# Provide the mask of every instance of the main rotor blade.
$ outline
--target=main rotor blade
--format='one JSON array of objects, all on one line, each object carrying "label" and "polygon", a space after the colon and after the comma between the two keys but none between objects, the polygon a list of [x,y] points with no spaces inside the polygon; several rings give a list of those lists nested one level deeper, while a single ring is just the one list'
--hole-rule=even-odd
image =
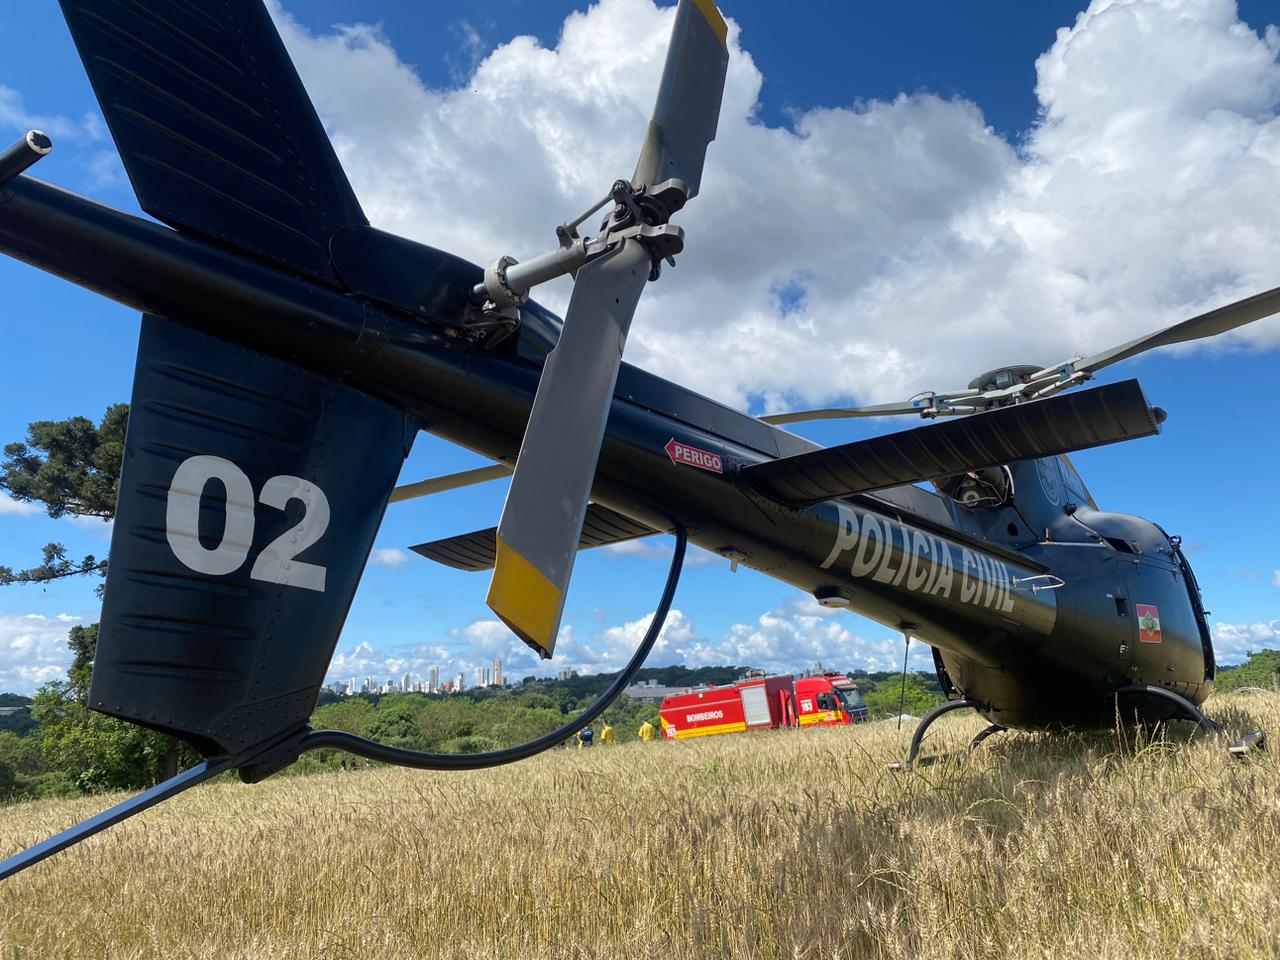
[{"label": "main rotor blade", "polygon": [[1093,372],[1152,349],[1173,344],[1211,337],[1280,312],[1280,288],[1276,288],[1216,309],[1092,356],[1073,364],[1076,371]]},{"label": "main rotor blade", "polygon": [[651,257],[641,242],[628,238],[616,252],[579,268],[561,335],[544,368],[497,533],[496,564],[487,599],[488,606],[515,632],[546,659],[552,655],[615,385],[625,339],[640,296],[649,277]]},{"label": "main rotor blade", "polygon": [[802,505],[1022,460],[1044,457],[1158,433],[1158,421],[1136,380],[1129,381],[1000,408],[980,414],[745,467],[741,475],[753,488],[780,502]]},{"label": "main rotor blade", "polygon": [[[781,424],[828,419],[838,419],[919,414],[931,405],[928,400],[910,400],[910,401],[881,404],[850,408],[825,408],[761,416],[759,420],[772,424]],[[970,413],[970,409],[966,408],[956,412],[961,413]],[[979,391],[971,391],[975,396]],[[942,411],[941,416],[949,411]]]},{"label": "main rotor blade", "polygon": [[503,478],[511,474],[511,468],[505,464],[496,464],[489,466],[470,470],[398,486],[392,492],[389,502],[396,503]]},{"label": "main rotor blade", "polygon": [[657,100],[644,145],[632,181],[634,185],[654,184],[673,178],[683,180],[688,188],[688,200],[697,195],[708,145],[715,137],[728,62],[727,26],[712,0],[680,0]]}]

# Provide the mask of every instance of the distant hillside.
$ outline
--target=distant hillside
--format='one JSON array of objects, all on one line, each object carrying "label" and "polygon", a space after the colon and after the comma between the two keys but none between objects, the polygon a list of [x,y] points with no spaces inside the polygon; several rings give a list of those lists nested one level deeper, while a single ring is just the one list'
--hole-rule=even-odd
[{"label": "distant hillside", "polygon": [[30,707],[33,699],[21,695],[10,693],[0,693],[0,733],[8,732],[24,736],[36,727],[36,723],[32,720]]},{"label": "distant hillside", "polygon": [[1244,664],[1219,670],[1215,684],[1217,692],[1226,692],[1248,686],[1260,687],[1268,690],[1277,689],[1280,681],[1280,651],[1268,649],[1252,653]]}]

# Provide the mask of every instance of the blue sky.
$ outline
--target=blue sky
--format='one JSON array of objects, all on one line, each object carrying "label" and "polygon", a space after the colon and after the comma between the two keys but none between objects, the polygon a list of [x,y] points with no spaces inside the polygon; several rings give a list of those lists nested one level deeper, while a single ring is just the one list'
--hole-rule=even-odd
[{"label": "blue sky", "polygon": [[[895,399],[922,389],[952,387],[1001,362],[1047,362],[1104,347],[1280,282],[1274,251],[1280,238],[1280,71],[1275,13],[1259,0],[1125,0],[1082,3],[893,4],[726,3],[733,56],[720,137],[711,150],[702,196],[682,215],[691,249],[641,304],[627,359],[756,413],[798,405]],[[661,60],[670,9],[645,0],[587,3],[511,0],[471,4],[465,18],[426,16],[420,3],[285,0],[276,18],[370,216],[377,224],[480,260],[542,252],[555,223],[576,212],[634,163]],[[1136,376],[1171,416],[1161,437],[1079,454],[1074,459],[1104,509],[1143,514],[1184,537],[1201,580],[1224,662],[1280,640],[1280,561],[1272,478],[1280,467],[1269,417],[1280,327],[1265,321],[1241,337],[1194,352],[1165,352],[1107,370],[1104,381]],[[402,548],[496,523],[505,487],[495,484],[391,508],[338,650],[335,677],[469,667],[501,655],[517,677],[534,664],[483,607],[486,578],[436,567]],[[5,305],[0,443],[22,438],[28,420],[93,415],[129,395],[138,320],[133,313],[9,259],[0,259]],[[891,668],[901,642],[874,622],[822,614],[785,585],[700,554],[686,572],[658,662],[749,662],[780,669],[822,661],[843,668]],[[137,208],[55,4],[5,4],[0,13],[0,140],[39,125],[55,136],[55,153],[37,169],[40,177],[129,211]],[[637,550],[582,554],[569,600],[564,660],[585,670],[618,666],[642,630],[665,573],[665,546],[648,542]],[[26,692],[62,671],[66,625],[96,619],[92,583],[0,590],[0,688]],[[74,554],[107,552],[104,524],[49,519],[0,500],[0,564],[27,566],[47,540],[64,541]],[[475,456],[423,435],[404,471],[406,481],[481,464]],[[813,424],[800,432],[829,444],[904,425],[891,422]],[[561,307],[568,291],[560,284],[544,298]]]}]

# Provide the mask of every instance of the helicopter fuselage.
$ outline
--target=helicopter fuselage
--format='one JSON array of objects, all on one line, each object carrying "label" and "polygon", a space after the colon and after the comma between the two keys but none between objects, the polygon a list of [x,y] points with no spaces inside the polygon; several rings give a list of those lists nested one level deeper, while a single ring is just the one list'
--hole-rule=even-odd
[{"label": "helicopter fuselage", "polygon": [[[1199,704],[1210,690],[1214,658],[1192,573],[1175,542],[1146,520],[1094,511],[1071,466],[1058,458],[1010,465],[1011,497],[976,510],[914,485],[796,508],[765,497],[740,479],[743,467],[816,449],[812,443],[624,363],[618,381],[591,498],[661,532],[683,524],[695,544],[816,596],[832,610],[848,609],[930,643],[944,687],[977,703],[982,713],[1003,726],[1041,729],[1108,726],[1115,720],[1114,691],[1134,683],[1166,687]],[[0,192],[0,250],[135,308],[343,381],[411,414],[423,429],[501,462],[515,464],[546,354],[559,332],[556,318],[530,303],[518,338],[492,352],[457,335],[460,302],[438,291],[469,291],[482,271],[460,259],[388,236],[384,262],[338,264],[357,294],[334,289],[22,176]],[[1173,708],[1157,701],[1137,705],[1145,719],[1164,719]],[[437,293],[415,297],[414,282]]]}]

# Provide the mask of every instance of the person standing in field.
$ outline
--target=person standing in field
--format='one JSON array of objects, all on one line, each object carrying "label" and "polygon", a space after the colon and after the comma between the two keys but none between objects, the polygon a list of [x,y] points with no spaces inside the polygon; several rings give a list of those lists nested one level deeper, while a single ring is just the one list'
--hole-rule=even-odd
[{"label": "person standing in field", "polygon": [[647,743],[653,740],[656,731],[652,722],[647,720],[639,727],[638,735],[641,741]]},{"label": "person standing in field", "polygon": [[589,725],[581,729],[578,735],[579,743],[579,749],[589,748],[592,746],[594,733],[592,729]]},{"label": "person standing in field", "polygon": [[614,732],[612,726],[606,721],[603,725],[601,733],[601,745],[607,745],[614,743]]}]

